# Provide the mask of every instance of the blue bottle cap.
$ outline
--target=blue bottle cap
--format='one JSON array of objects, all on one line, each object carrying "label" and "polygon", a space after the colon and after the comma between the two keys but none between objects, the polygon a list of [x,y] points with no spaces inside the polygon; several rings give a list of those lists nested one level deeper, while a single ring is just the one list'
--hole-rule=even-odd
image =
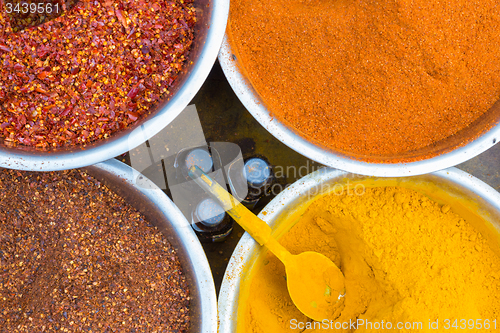
[{"label": "blue bottle cap", "polygon": [[207,150],[199,148],[192,150],[186,157],[185,161],[187,170],[194,165],[198,166],[201,169],[206,173],[211,173],[213,165],[213,161],[211,156]]},{"label": "blue bottle cap", "polygon": [[225,212],[223,208],[214,200],[208,197],[199,203],[196,209],[196,214],[200,221],[202,223],[207,226],[215,226],[222,222],[225,216]]},{"label": "blue bottle cap", "polygon": [[270,167],[267,162],[260,158],[251,158],[245,163],[244,170],[244,174],[247,181],[251,186],[258,187],[264,185],[267,181],[271,175]]}]

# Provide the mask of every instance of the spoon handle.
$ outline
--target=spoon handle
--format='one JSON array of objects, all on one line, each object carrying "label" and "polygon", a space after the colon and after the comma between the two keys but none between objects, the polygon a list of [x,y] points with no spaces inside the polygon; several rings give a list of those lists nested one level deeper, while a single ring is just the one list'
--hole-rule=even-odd
[{"label": "spoon handle", "polygon": [[192,166],[188,172],[189,176],[204,190],[214,198],[219,201],[224,209],[230,216],[261,245],[265,245],[271,238],[271,233],[272,229],[263,221],[256,216],[238,201],[226,190],[202,171],[198,166]]}]

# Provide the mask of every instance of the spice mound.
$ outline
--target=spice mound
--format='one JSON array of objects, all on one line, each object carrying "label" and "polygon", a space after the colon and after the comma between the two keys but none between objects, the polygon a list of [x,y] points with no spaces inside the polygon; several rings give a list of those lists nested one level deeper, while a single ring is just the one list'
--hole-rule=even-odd
[{"label": "spice mound", "polygon": [[168,97],[177,77],[183,70],[193,41],[196,16],[192,0],[175,0],[129,1],[107,0],[103,1],[81,1],[58,17],[41,25],[18,32],[14,32],[4,8],[0,6],[0,138],[8,147],[20,144],[44,149],[69,145],[80,145],[107,138],[114,133],[126,128],[151,111],[158,102]]},{"label": "spice mound", "polygon": [[471,331],[498,332],[500,328],[500,256],[498,244],[499,237],[498,230],[487,235],[480,225],[485,225],[484,220],[474,217],[463,218],[447,205],[438,204],[416,191],[399,187],[366,188],[365,195],[329,195],[313,202],[292,228],[280,239],[280,243],[295,254],[307,251],[317,251],[329,257],[344,273],[346,290],[343,310],[322,322],[313,322],[302,314],[293,304],[287,290],[284,266],[271,254],[267,253],[260,263],[253,266],[241,287],[238,315],[238,332],[295,332],[299,331],[344,332],[372,332],[387,330],[402,332],[434,331],[428,325],[439,321],[436,332],[444,332],[462,326]]},{"label": "spice mound", "polygon": [[467,128],[491,108],[500,98],[500,10],[498,0],[473,1],[405,0],[365,1],[359,0],[280,0],[269,2],[256,2],[252,0],[235,0],[231,2],[230,19],[231,44],[234,48],[239,62],[266,106],[276,118],[297,131],[306,139],[357,159],[372,161],[391,161],[424,159],[435,153],[431,150],[440,142]]},{"label": "spice mound", "polygon": [[0,170],[0,326],[2,332],[183,332],[189,329],[189,292],[185,276],[174,250],[161,233],[147,222],[142,215],[93,178],[82,172],[74,170],[56,173],[35,173]]}]

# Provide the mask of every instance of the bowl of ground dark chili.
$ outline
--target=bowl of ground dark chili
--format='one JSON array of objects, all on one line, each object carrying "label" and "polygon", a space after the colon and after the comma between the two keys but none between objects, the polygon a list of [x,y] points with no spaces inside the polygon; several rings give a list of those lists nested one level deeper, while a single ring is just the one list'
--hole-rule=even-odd
[{"label": "bowl of ground dark chili", "polygon": [[11,23],[16,21],[6,14],[17,0],[4,0],[0,5],[0,167],[28,170],[60,170],[90,165],[121,154],[140,144],[161,130],[184,109],[197,92],[208,75],[217,55],[224,34],[229,8],[229,0],[184,0],[122,1],[118,0],[78,1],[58,17],[32,27],[12,27]]},{"label": "bowl of ground dark chili", "polygon": [[435,0],[365,2],[356,0],[332,2],[307,0],[277,1],[262,6],[250,0],[234,0],[231,4],[227,33],[219,58],[225,74],[234,91],[249,111],[271,134],[296,151],[322,164],[356,173],[381,176],[405,176],[427,173],[458,164],[483,152],[500,140],[500,33],[498,4],[496,0],[483,1],[480,6],[464,0],[443,3]]},{"label": "bowl of ground dark chili", "polygon": [[0,169],[0,325],[5,332],[56,332],[217,332],[217,311],[215,287],[209,265],[202,247],[187,220],[167,196],[148,179],[135,177],[132,168],[113,159],[86,168],[52,172],[38,172]]}]

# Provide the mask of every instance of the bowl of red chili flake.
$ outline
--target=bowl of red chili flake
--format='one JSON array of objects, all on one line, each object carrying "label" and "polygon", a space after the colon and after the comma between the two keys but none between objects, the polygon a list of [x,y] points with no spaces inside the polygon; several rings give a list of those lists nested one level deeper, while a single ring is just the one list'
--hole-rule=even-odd
[{"label": "bowl of red chili flake", "polygon": [[204,82],[216,58],[224,34],[229,8],[229,0],[152,0],[122,1],[118,0],[80,1],[74,4],[58,17],[38,25],[21,29],[12,26],[7,10],[12,11],[13,7],[5,0],[0,5],[0,166],[14,169],[29,170],[62,170],[90,165],[122,154],[147,140],[166,126],[185,108]]}]

